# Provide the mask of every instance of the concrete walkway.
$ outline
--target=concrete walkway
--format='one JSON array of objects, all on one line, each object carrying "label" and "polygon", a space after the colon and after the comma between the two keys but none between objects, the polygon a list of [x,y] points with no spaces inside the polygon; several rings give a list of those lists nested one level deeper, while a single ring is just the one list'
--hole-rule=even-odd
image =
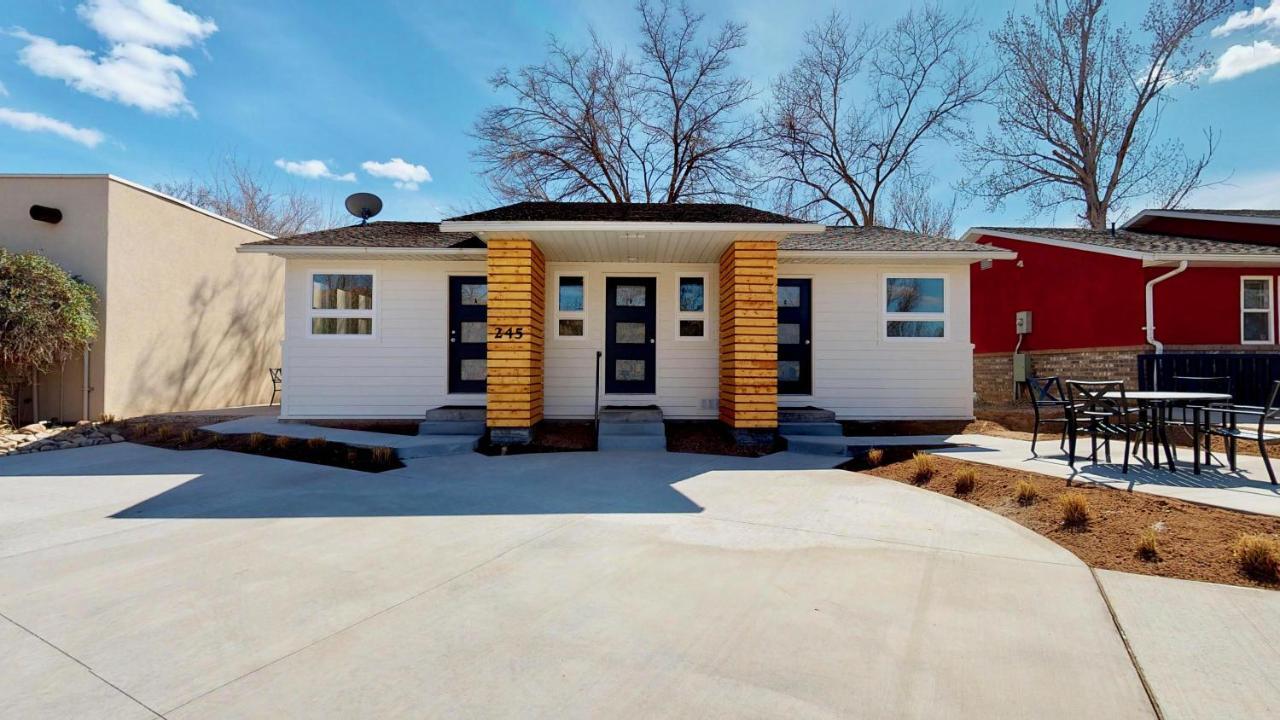
[{"label": "concrete walkway", "polygon": [[1280,680],[1276,679],[1280,663],[1280,592],[1099,570],[1099,576],[1147,680],[1153,690],[1166,720],[1206,720],[1280,717]]},{"label": "concrete walkway", "polygon": [[0,717],[338,718],[443,717],[1143,718],[1154,714],[1089,570],[1067,551],[1009,521],[962,502],[907,485],[824,468],[839,460],[783,453],[758,460],[664,453],[574,453],[491,458],[475,454],[422,461],[379,475],[214,450],[180,452],[123,444],[0,459]]},{"label": "concrete walkway", "polygon": [[1129,474],[1121,473],[1122,444],[1113,444],[1113,463],[1107,463],[1100,451],[1099,464],[1093,464],[1088,457],[1077,457],[1076,468],[1072,469],[1057,446],[1056,438],[1051,437],[1037,444],[1038,457],[1032,455],[1029,441],[983,435],[955,435],[948,438],[956,447],[929,451],[936,455],[1069,479],[1073,482],[1090,483],[1253,513],[1280,516],[1280,486],[1271,485],[1260,457],[1238,454],[1239,471],[1234,473],[1221,466],[1203,467],[1200,475],[1193,475],[1188,449],[1181,449],[1177,473],[1171,472],[1166,468],[1157,469],[1137,461],[1131,461]]},{"label": "concrete walkway", "polygon": [[204,426],[200,429],[225,434],[244,434],[261,433],[272,437],[283,436],[298,439],[320,438],[352,446],[365,448],[388,447],[394,450],[400,460],[467,453],[475,449],[479,441],[479,436],[447,435],[439,436],[407,435],[326,427],[294,422],[282,422],[272,415],[245,417]]}]

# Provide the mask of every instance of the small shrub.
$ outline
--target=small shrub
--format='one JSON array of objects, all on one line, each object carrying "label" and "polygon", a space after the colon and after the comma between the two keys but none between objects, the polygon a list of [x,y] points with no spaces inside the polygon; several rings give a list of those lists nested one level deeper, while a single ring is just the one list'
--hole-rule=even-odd
[{"label": "small shrub", "polygon": [[1242,572],[1253,579],[1264,582],[1276,582],[1280,577],[1280,542],[1268,536],[1256,534],[1244,534],[1239,537],[1235,544],[1233,554],[1240,566]]},{"label": "small shrub", "polygon": [[249,435],[248,440],[248,446],[250,450],[256,451],[262,448],[265,444],[267,440],[267,436],[262,433],[256,432]]},{"label": "small shrub", "polygon": [[320,437],[314,437],[307,439],[306,443],[309,448],[316,449],[322,448],[327,444],[327,440],[322,436]]},{"label": "small shrub", "polygon": [[1036,486],[1028,480],[1020,479],[1015,486],[1014,497],[1018,504],[1022,506],[1029,506],[1035,503],[1039,496],[1039,492]]},{"label": "small shrub", "polygon": [[1083,493],[1077,492],[1067,492],[1059,496],[1058,502],[1062,517],[1063,525],[1070,528],[1083,528],[1087,526],[1091,517],[1089,501]]},{"label": "small shrub", "polygon": [[877,467],[883,462],[885,453],[883,449],[877,448],[872,448],[867,452],[866,459],[867,462],[870,467]]},{"label": "small shrub", "polygon": [[937,472],[937,468],[935,460],[933,456],[927,453],[921,452],[917,452],[913,455],[912,462],[912,477],[915,482],[919,484],[923,484],[929,482]]},{"label": "small shrub", "polygon": [[1160,559],[1159,545],[1157,532],[1153,528],[1149,527],[1143,530],[1139,536],[1136,548],[1136,554],[1138,558],[1147,562],[1158,562]]},{"label": "small shrub", "polygon": [[381,465],[389,465],[393,463],[395,459],[395,453],[393,449],[388,447],[377,447],[372,450],[372,458],[375,463]]},{"label": "small shrub", "polygon": [[286,436],[277,436],[274,441],[275,448],[282,450],[286,450],[292,445],[292,439]]},{"label": "small shrub", "polygon": [[971,468],[963,468],[957,473],[955,481],[955,495],[966,495],[973,491],[976,485],[977,478],[976,471]]},{"label": "small shrub", "polygon": [[109,425],[115,423],[117,419],[115,415],[108,413],[104,413],[99,416],[98,421],[101,424],[105,424]]},{"label": "small shrub", "polygon": [[196,439],[196,431],[192,428],[185,428],[180,435],[180,442],[185,445],[190,444]]}]

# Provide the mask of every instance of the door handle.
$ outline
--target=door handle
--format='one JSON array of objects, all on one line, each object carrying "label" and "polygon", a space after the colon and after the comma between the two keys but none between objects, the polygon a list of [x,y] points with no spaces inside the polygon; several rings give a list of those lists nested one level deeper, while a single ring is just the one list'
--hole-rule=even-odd
[{"label": "door handle", "polygon": [[655,344],[655,339],[651,338],[649,340],[650,344]]},{"label": "door handle", "polygon": [[805,345],[810,345],[810,340],[808,339],[807,338],[804,342]]}]

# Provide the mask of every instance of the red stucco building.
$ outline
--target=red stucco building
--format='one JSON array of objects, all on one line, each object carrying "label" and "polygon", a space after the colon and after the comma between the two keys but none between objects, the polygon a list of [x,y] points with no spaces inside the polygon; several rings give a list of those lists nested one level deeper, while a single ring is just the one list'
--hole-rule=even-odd
[{"label": "red stucco building", "polygon": [[[1034,374],[1100,379],[1121,378],[1137,386],[1137,355],[1152,352],[1277,352],[1277,296],[1280,273],[1280,210],[1146,210],[1114,231],[1059,228],[977,227],[967,232],[964,239],[1015,251],[1018,259],[972,266],[972,338],[974,345],[975,390],[981,403],[1006,403],[1013,397],[1013,352],[1029,353]],[[1031,331],[1019,337],[1014,318],[1019,311],[1031,311]]]}]

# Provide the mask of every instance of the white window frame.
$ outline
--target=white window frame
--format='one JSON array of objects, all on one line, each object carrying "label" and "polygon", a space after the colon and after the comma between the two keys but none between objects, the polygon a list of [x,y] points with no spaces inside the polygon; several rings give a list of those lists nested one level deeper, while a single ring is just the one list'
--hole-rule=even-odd
[{"label": "white window frame", "polygon": [[[1275,316],[1276,298],[1274,278],[1270,276],[1260,276],[1252,275],[1240,277],[1239,311],[1240,340],[1242,345],[1270,345],[1275,344]],[[1246,309],[1245,304],[1245,282],[1250,281],[1265,281],[1267,285],[1268,308],[1264,309]],[[1267,316],[1267,340],[1245,340],[1245,331],[1244,320],[1247,313],[1261,314],[1265,312]]]},{"label": "white window frame", "polygon": [[[588,310],[590,302],[590,281],[589,274],[585,271],[567,271],[558,271],[553,274],[553,295],[552,300],[555,309],[553,315],[554,324],[553,337],[558,340],[583,342],[588,340],[590,333]],[[583,309],[579,311],[562,311],[559,306],[560,292],[560,281],[562,277],[574,277],[582,279],[583,297]],[[583,321],[583,332],[580,336],[560,334],[560,319],[578,319]]]},{"label": "white window frame", "polygon": [[[708,311],[710,294],[709,277],[708,273],[695,271],[691,272],[675,272],[675,299],[674,304],[675,316],[674,331],[676,340],[698,342],[706,341],[709,337]],[[683,278],[701,278],[704,287],[703,306],[702,311],[681,311],[680,306],[680,286]],[[684,336],[680,334],[680,320],[702,320],[703,333],[698,336]]]},{"label": "white window frame", "polygon": [[[881,339],[886,342],[931,343],[949,342],[951,335],[950,309],[952,305],[950,297],[951,285],[949,275],[945,273],[938,273],[903,271],[902,272],[881,273],[878,299],[881,317],[880,328]],[[887,311],[888,301],[888,282],[893,279],[940,279],[943,283],[943,313],[932,312],[891,312]],[[893,321],[942,321],[944,334],[940,337],[893,337],[888,334],[888,323]]]},{"label": "white window frame", "polygon": [[[365,341],[377,338],[380,331],[380,323],[378,319],[382,301],[380,297],[380,280],[376,270],[369,268],[320,268],[309,268],[306,273],[306,338],[327,341]],[[369,275],[372,279],[372,310],[332,309],[317,309],[313,307],[314,297],[313,293],[314,276],[319,274],[330,275]],[[315,318],[369,318],[372,325],[370,334],[327,334],[314,332],[313,327]]]}]

